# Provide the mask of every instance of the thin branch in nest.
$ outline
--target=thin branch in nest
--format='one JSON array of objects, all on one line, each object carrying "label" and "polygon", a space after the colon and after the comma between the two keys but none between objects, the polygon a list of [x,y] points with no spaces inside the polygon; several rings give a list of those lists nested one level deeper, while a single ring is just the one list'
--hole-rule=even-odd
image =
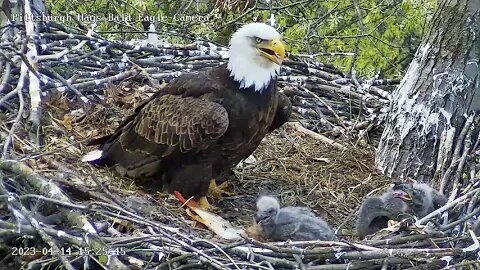
[{"label": "thin branch in nest", "polygon": [[[2,76],[0,80],[0,93],[2,93],[7,87],[8,81],[10,77],[11,73],[11,65],[10,61],[7,60],[5,64],[5,65]],[[2,101],[1,103],[0,101],[0,107],[1,105]]]},{"label": "thin branch in nest", "polygon": [[91,175],[92,180],[96,183],[96,184],[103,192],[106,195],[114,202],[124,209],[126,209],[130,211],[133,210],[128,207],[119,199],[117,195],[112,194],[99,180],[95,175]]},{"label": "thin branch in nest", "polygon": [[430,213],[416,222],[417,226],[425,224],[431,219],[447,210],[448,210],[454,207],[458,204],[462,203],[467,199],[474,195],[474,194],[480,190],[480,188],[476,188],[459,197],[454,200],[449,202],[443,206],[436,210]]},{"label": "thin branch in nest", "polygon": [[19,82],[17,86],[13,92],[16,91],[17,94],[19,99],[19,110],[15,119],[14,123],[13,123],[8,135],[3,146],[3,153],[2,157],[7,159],[8,155],[8,151],[10,146],[12,142],[13,135],[22,118],[24,107],[24,100],[22,91],[23,89],[24,82],[26,75],[26,66],[22,64],[22,71],[20,77]]},{"label": "thin branch in nest", "polygon": [[322,142],[333,146],[343,151],[346,150],[346,147],[324,136],[312,131],[305,128],[300,124],[298,123],[289,123],[294,129],[307,135]]},{"label": "thin branch in nest", "polygon": [[57,79],[63,83],[65,87],[66,87],[77,95],[77,97],[85,103],[90,103],[88,98],[86,97],[79,91],[73,86],[72,87],[71,83],[66,80],[59,74],[52,69],[50,68],[46,68],[46,71],[51,74],[53,75],[53,77]]},{"label": "thin branch in nest", "polygon": [[[27,61],[24,60],[22,64],[22,71],[28,64],[33,67],[32,71],[28,70],[30,105],[29,117],[28,122],[32,129],[32,130],[36,131],[40,126],[40,121],[41,117],[39,108],[41,103],[41,97],[40,82],[38,77],[37,79],[37,59],[38,57],[37,48],[33,38],[36,34],[33,20],[25,20],[25,32],[27,44],[26,45],[27,51],[25,56],[26,56]],[[33,15],[29,1],[24,1],[24,11],[26,17],[32,17]]]},{"label": "thin branch in nest", "polygon": [[[35,228],[37,232],[44,241],[52,248],[54,253],[59,259],[67,270],[75,270],[68,260],[67,260],[54,240],[41,228],[39,223],[34,219],[29,211],[19,202],[14,198],[12,197],[7,200],[13,215],[15,211],[18,211],[22,216],[25,219]],[[0,173],[0,193],[5,194],[9,194],[3,183],[3,175],[4,174]]]},{"label": "thin branch in nest", "polygon": [[[55,202],[58,204],[68,205],[72,207],[77,207],[71,203],[67,196],[51,181],[49,181],[33,172],[31,168],[20,162],[8,160],[0,160],[0,170],[9,171],[13,172],[28,182],[31,187],[41,194],[45,194],[49,198],[39,195],[28,195],[32,197],[40,198],[46,201]],[[99,237],[88,219],[84,216],[72,211],[59,211],[71,227],[81,228],[84,233],[88,233],[89,239],[89,246],[93,248],[100,249],[105,248],[105,246],[99,239]]]},{"label": "thin branch in nest", "polygon": [[[445,172],[440,182],[440,192],[444,192],[447,184],[447,180],[450,179],[450,176],[453,171],[457,168],[461,160],[460,159],[460,153],[463,147],[465,138],[470,129],[471,125],[472,125],[475,118],[475,113],[473,113],[467,118],[463,127],[459,135],[458,136],[455,140],[456,144],[455,149],[452,156],[450,165],[446,171]],[[453,192],[452,195],[454,194]]]},{"label": "thin branch in nest", "polygon": [[16,89],[13,89],[13,90],[9,92],[1,98],[0,99],[0,106],[1,108],[2,104],[17,94],[18,96],[18,91],[17,93]]}]

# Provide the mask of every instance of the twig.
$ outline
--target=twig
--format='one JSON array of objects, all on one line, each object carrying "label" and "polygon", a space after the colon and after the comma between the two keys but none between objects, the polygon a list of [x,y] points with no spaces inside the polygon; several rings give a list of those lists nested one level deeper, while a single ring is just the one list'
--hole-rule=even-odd
[{"label": "twig", "polygon": [[2,156],[3,158],[7,158],[8,156],[8,152],[15,130],[19,124],[23,114],[24,106],[24,100],[22,91],[23,89],[24,81],[27,75],[26,65],[22,65],[22,69],[18,85],[14,91],[17,93],[19,100],[19,110],[12,126],[9,132],[9,135],[5,141],[3,148],[3,152]]},{"label": "twig", "polygon": [[288,123],[293,129],[303,133],[309,136],[322,142],[333,146],[343,151],[347,149],[346,147],[338,143],[337,143],[330,139],[324,136],[314,132],[305,128],[299,123]]}]

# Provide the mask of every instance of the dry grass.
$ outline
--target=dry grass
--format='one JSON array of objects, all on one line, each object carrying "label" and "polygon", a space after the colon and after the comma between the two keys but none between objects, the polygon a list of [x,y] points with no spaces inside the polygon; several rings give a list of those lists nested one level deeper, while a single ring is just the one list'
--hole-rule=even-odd
[{"label": "dry grass", "polygon": [[253,216],[255,200],[258,195],[267,193],[278,195],[284,205],[306,205],[328,220],[336,228],[350,216],[346,223],[346,229],[343,233],[349,235],[355,218],[353,215],[365,195],[373,190],[387,186],[390,182],[376,173],[373,164],[373,150],[348,147],[348,151],[342,151],[294,131],[285,128],[281,131],[268,136],[254,154],[257,162],[237,170],[236,174],[239,179],[235,180],[234,191],[243,199],[237,200],[226,198],[220,203],[229,207],[236,207],[247,212],[247,216]]}]

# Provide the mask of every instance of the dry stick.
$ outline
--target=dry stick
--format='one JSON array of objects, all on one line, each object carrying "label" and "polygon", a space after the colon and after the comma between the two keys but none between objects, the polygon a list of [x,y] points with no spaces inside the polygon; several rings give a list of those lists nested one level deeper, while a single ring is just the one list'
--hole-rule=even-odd
[{"label": "dry stick", "polygon": [[474,155],[477,150],[479,145],[480,145],[480,132],[477,136],[477,139],[476,139],[474,147],[471,150],[471,151],[470,155]]},{"label": "dry stick", "polygon": [[[110,243],[114,245],[123,244],[134,244],[136,240],[140,243],[144,243],[146,241],[150,241],[147,239],[152,238],[152,240],[158,240],[159,236],[161,238],[163,237],[157,234],[155,235],[150,235],[139,237],[129,237],[125,239],[116,239]],[[227,250],[245,243],[244,241],[239,242],[223,246],[217,245],[207,241],[203,240],[197,240],[193,242],[199,243],[202,242],[207,242],[211,245],[217,246],[204,251],[207,252],[212,252],[218,250],[223,254],[229,258],[228,254],[222,250]],[[196,254],[192,253],[187,253],[184,251],[177,249],[176,253],[183,254],[170,260],[164,262],[157,266],[157,268],[162,269],[167,266],[173,264],[174,262],[178,262],[192,257]],[[152,252],[153,251],[165,250],[165,248],[153,245],[154,244],[149,244],[148,248],[152,248]],[[167,239],[162,239],[162,244],[165,244]],[[236,264],[231,257],[229,260],[235,265]],[[173,252],[173,250],[170,246],[168,251]],[[173,244],[170,241],[169,244]]]},{"label": "dry stick", "polygon": [[25,216],[30,223],[38,232],[38,233],[42,239],[44,241],[52,248],[53,252],[58,258],[67,270],[74,270],[73,266],[71,264],[67,259],[62,253],[60,249],[52,237],[45,232],[43,228],[41,228],[39,223],[33,218],[26,208],[22,205],[20,205],[21,213],[22,211],[25,215]]},{"label": "dry stick", "polygon": [[[240,266],[244,266],[245,267],[241,269],[254,269],[271,270],[276,270],[270,264],[269,267],[263,266],[260,264],[263,262],[258,263],[240,262],[236,262],[236,265]],[[232,263],[227,263],[226,266],[230,266],[231,264]]]},{"label": "dry stick", "polygon": [[313,138],[325,143],[333,146],[341,150],[346,150],[346,147],[322,135],[312,131],[305,128],[299,123],[288,123],[288,125],[292,126],[294,129],[307,135]]},{"label": "dry stick", "polygon": [[86,97],[79,91],[73,86],[72,87],[71,83],[66,80],[54,70],[52,68],[48,68],[47,66],[46,70],[51,73],[54,77],[64,84],[67,88],[73,92],[85,103],[90,103],[88,98]]},{"label": "dry stick", "polygon": [[462,202],[480,190],[480,188],[476,188],[464,195],[459,197],[456,199],[446,204],[440,208],[434,211],[422,218],[418,220],[415,224],[418,226],[423,225],[432,218],[444,212],[445,211],[450,209],[454,207],[458,204]]},{"label": "dry stick", "polygon": [[[67,203],[69,203],[69,199],[53,182],[48,180],[43,177],[38,175],[29,167],[24,164],[24,163],[11,160],[0,160],[0,170],[7,170],[13,172],[19,176],[27,181],[31,186],[37,190],[53,199]],[[84,228],[87,232],[91,233],[95,233],[93,228],[85,217],[81,216],[76,213],[72,213],[71,217],[68,213],[64,213],[66,217],[72,226],[80,227]]]},{"label": "dry stick", "polygon": [[[11,171],[27,181],[30,185],[40,193],[49,196],[48,198],[37,194],[38,198],[42,197],[46,200],[55,200],[66,204],[70,204],[69,198],[57,187],[53,181],[50,181],[38,175],[29,167],[22,163],[17,161],[0,159],[0,170],[4,170]],[[98,239],[100,239],[95,230],[86,217],[76,212],[70,211],[60,211],[60,213],[68,222],[71,227],[77,227],[82,229],[84,233],[88,233],[89,237],[89,246],[95,249],[104,249],[105,245]],[[118,269],[129,269],[114,256],[112,256],[110,262],[112,266],[118,267]]]},{"label": "dry stick", "polygon": [[[199,255],[199,260],[203,262],[207,262],[213,267],[217,269],[225,269],[219,261],[206,254],[200,250],[190,245],[184,241],[166,233],[165,231],[159,231],[159,233],[171,240],[178,243],[183,248],[192,252]],[[112,205],[107,204],[105,203],[95,202],[90,204],[92,205],[97,204],[116,209],[116,210],[132,216],[136,217],[136,219],[109,212],[104,210],[98,209],[96,210],[100,213],[102,213],[108,216],[114,217],[127,220],[134,222],[138,222],[140,221],[144,223],[144,225],[152,225],[166,230],[167,231],[172,232],[172,230],[167,227],[157,223],[144,219],[144,218]],[[181,234],[175,231],[175,234],[184,238],[190,241],[190,237]]]},{"label": "dry stick", "polygon": [[307,250],[302,254],[305,258],[314,258],[322,260],[331,259],[335,260],[342,259],[352,260],[360,258],[369,260],[372,259],[382,259],[390,257],[397,257],[414,259],[421,258],[434,258],[446,256],[460,256],[466,254],[462,249],[454,248],[450,248],[444,249],[440,248],[436,249],[419,249],[411,248],[389,249],[380,249],[369,251],[352,251],[334,250],[337,252],[321,252],[325,249],[317,249]]},{"label": "dry stick", "polygon": [[298,266],[298,264],[294,262],[282,258],[278,258],[264,255],[260,254],[256,254],[253,250],[248,247],[235,247],[233,248],[228,250],[228,252],[241,257],[252,262],[253,260],[254,262],[256,258],[262,261],[266,261],[272,265],[273,266],[283,267],[287,267],[296,269]]},{"label": "dry stick", "polygon": [[91,175],[92,180],[95,182],[98,187],[102,190],[104,194],[108,196],[110,199],[121,207],[130,211],[133,209],[128,208],[123,202],[122,203],[118,197],[118,196],[111,194],[111,193],[99,180],[95,175]]},{"label": "dry stick", "polygon": [[80,143],[84,143],[90,140],[90,138],[87,138],[85,139],[69,143],[64,146],[58,148],[53,150],[47,151],[32,153],[27,154],[22,157],[17,160],[19,161],[23,161],[33,159],[37,159],[47,155],[52,155],[60,153],[64,150],[73,146]]},{"label": "dry stick", "polygon": [[[51,236],[59,238],[67,242],[72,246],[79,246],[77,247],[87,246],[83,238],[71,235],[61,230],[57,230],[46,226],[42,228],[45,232]],[[34,236],[38,236],[38,231],[32,225],[28,225],[22,224],[20,225],[0,220],[0,228],[6,229],[10,231],[15,231],[19,232],[24,235],[27,234]]]},{"label": "dry stick", "polygon": [[27,76],[26,73],[27,75],[26,65],[22,64],[21,71],[21,73],[19,81],[15,90],[19,98],[19,109],[17,115],[11,128],[8,136],[3,147],[3,153],[2,157],[7,159],[8,155],[8,152],[10,145],[12,141],[13,135],[17,126],[21,120],[24,108],[24,102],[22,90],[23,89],[24,81]]},{"label": "dry stick", "polygon": [[346,225],[357,212],[359,210],[360,206],[360,205],[355,208],[355,209],[351,211],[347,217],[345,217],[343,222],[339,225],[335,231],[335,236],[340,231],[342,227]]},{"label": "dry stick", "polygon": [[306,268],[309,270],[342,270],[349,269],[347,270],[364,269],[368,270],[372,269],[372,266],[376,266],[384,264],[385,262],[389,263],[393,265],[405,264],[409,265],[411,261],[406,259],[393,257],[392,258],[382,259],[378,259],[362,261],[353,261],[346,264],[323,265],[313,266]]},{"label": "dry stick", "polygon": [[422,249],[408,248],[401,248],[399,249],[383,249],[372,251],[350,251],[340,252],[333,254],[326,254],[318,255],[312,254],[315,258],[322,259],[346,259],[350,260],[362,258],[363,259],[381,259],[391,257],[397,257],[413,259],[423,258],[434,258],[448,256],[460,256],[465,254],[462,249],[458,248],[442,248],[434,249],[426,248]]},{"label": "dry stick", "polygon": [[[83,92],[79,89],[84,88],[90,86],[96,86],[109,83],[109,82],[113,82],[123,80],[129,77],[133,77],[139,74],[139,70],[129,70],[112,76],[101,79],[90,80],[83,82],[72,84],[72,87],[76,87],[81,92]],[[63,91],[63,87],[58,87],[55,89],[62,89]]]},{"label": "dry stick", "polygon": [[[373,247],[370,245],[361,244],[344,242],[333,241],[313,240],[307,241],[295,241],[279,242],[273,243],[276,245],[270,247],[274,248],[275,247],[292,247],[303,248],[310,247],[308,248],[317,247],[352,247],[357,249],[372,250],[377,250],[378,248]],[[257,243],[261,245],[265,245],[267,244],[253,240],[252,244],[253,243]]]},{"label": "dry stick", "polygon": [[470,201],[468,206],[467,209],[467,214],[471,213],[473,210],[478,201],[478,200],[480,197],[480,189],[479,191],[475,193]]},{"label": "dry stick", "polygon": [[[30,106],[30,111],[29,122],[35,130],[40,126],[40,114],[39,107],[41,102],[40,85],[40,81],[33,72],[29,70],[29,84]],[[34,27],[34,22],[31,20],[24,20],[25,28],[25,33],[27,41],[27,49],[26,58],[28,62],[36,71],[37,65],[37,56],[38,58],[37,48],[33,38],[36,34]],[[24,1],[24,8],[25,16],[29,17],[33,16],[30,5],[30,1]],[[22,70],[25,66],[27,69],[25,61],[22,64]]]},{"label": "dry stick", "polygon": [[396,245],[425,240],[427,239],[431,239],[436,236],[435,235],[429,234],[416,234],[418,235],[397,236],[392,237],[392,238],[380,240],[364,240],[363,243],[373,246],[378,247],[389,247],[393,248]]},{"label": "dry stick", "polygon": [[[87,42],[86,40],[82,40],[80,43],[75,46],[71,48],[72,49],[67,48],[60,52],[53,55],[47,55],[38,57],[38,61],[43,61],[51,59],[55,59],[57,60],[64,56],[70,52],[74,52],[81,49]],[[89,100],[73,86],[72,87],[71,83],[66,80],[62,77],[56,72],[52,69],[47,67],[47,70],[50,72],[67,87],[72,91],[85,103],[89,103]],[[93,30],[96,24],[94,22],[91,29],[89,29],[86,35],[87,37],[91,37],[93,33]]]},{"label": "dry stick", "polygon": [[[302,256],[309,255],[326,254],[334,252],[339,252],[345,250],[357,249],[368,251],[376,251],[381,249],[369,246],[363,244],[339,242],[335,241],[322,241],[318,240],[310,241],[283,242],[272,244],[263,243],[253,239],[247,239],[247,241],[264,250],[259,252],[265,252],[266,250],[270,250],[276,253],[291,254],[302,255]],[[300,248],[296,246],[308,247],[308,249]],[[288,246],[286,248],[281,246]],[[268,252],[264,253],[268,255]]]},{"label": "dry stick", "polygon": [[[338,115],[324,100],[314,93],[306,88],[307,87],[299,86],[299,88],[315,97],[320,103],[324,105],[327,109],[331,111],[334,116],[337,120],[339,124],[343,127],[346,132],[348,129],[344,124],[342,120]],[[345,133],[344,135],[346,136]]]},{"label": "dry stick", "polygon": [[[3,71],[3,74],[0,80],[0,93],[2,93],[6,87],[8,82],[11,70],[11,66],[10,61],[7,60],[6,63],[5,67]],[[1,101],[0,104],[1,106]]]},{"label": "dry stick", "polygon": [[0,107],[1,107],[3,103],[7,101],[7,100],[11,98],[16,94],[19,93],[15,90],[17,89],[14,89],[8,93],[1,98],[0,99]]},{"label": "dry stick", "polygon": [[[70,49],[68,47],[61,51],[57,53],[50,55],[42,55],[38,57],[38,61],[57,60],[71,52],[74,52],[81,49],[87,42],[87,40],[82,40],[76,45]],[[87,37],[91,37],[93,33],[94,25],[96,24],[93,24],[92,28],[88,30],[88,31],[86,35]]]},{"label": "dry stick", "polygon": [[[12,197],[7,200],[11,206],[12,215],[14,211],[19,211],[28,221],[36,230],[42,239],[52,248],[54,252],[67,270],[74,270],[73,266],[70,263],[65,257],[61,254],[60,249],[53,239],[41,228],[39,223],[34,219],[29,211],[19,202],[13,197]],[[3,173],[0,172],[0,193],[4,194],[8,194],[8,192],[4,185],[3,180]]]},{"label": "dry stick", "polygon": [[471,124],[465,137],[465,141],[462,155],[459,159],[459,163],[455,174],[453,180],[453,186],[452,190],[456,191],[459,185],[460,185],[459,181],[461,180],[461,176],[464,170],[466,160],[468,155],[469,155],[470,149],[472,145],[472,141],[471,139],[474,127],[473,128]]},{"label": "dry stick", "polygon": [[[77,205],[70,203],[34,194],[22,195],[25,198],[32,197],[40,199],[60,205],[75,209],[84,210],[95,210],[100,213],[119,218],[136,222],[142,221],[146,225],[152,225],[164,229],[164,230],[172,232],[172,229],[157,223],[147,220],[142,217],[130,212],[126,210],[110,204],[101,202],[92,202],[88,204],[88,206]],[[184,248],[192,251],[199,255],[201,261],[208,261],[214,268],[219,269],[225,269],[220,262],[194,247],[189,245],[185,242],[168,234],[163,231],[160,231],[161,234],[170,239],[180,244]],[[126,216],[113,213],[100,209],[93,209],[92,206],[97,205],[108,207],[112,208],[118,211],[136,218],[136,219],[131,218]],[[189,237],[176,233],[176,234],[185,238],[185,239],[189,239]]]},{"label": "dry stick", "polygon": [[[20,196],[22,198],[34,198],[55,204],[72,209],[80,210],[85,211],[94,211],[126,220],[127,220],[144,225],[152,225],[170,232],[174,233],[178,233],[178,230],[174,228],[166,226],[147,220],[142,217],[130,212],[126,210],[111,204],[102,202],[90,202],[86,205],[74,204],[67,201],[60,200],[53,198],[35,194],[25,194]],[[105,210],[101,209],[94,208],[95,205],[111,208],[115,210],[123,213],[133,217],[130,217],[109,212]]]},{"label": "dry stick", "polygon": [[[88,186],[84,185],[75,181],[71,182],[63,179],[60,179],[58,175],[54,175],[52,180],[58,183],[66,186],[88,195],[89,197],[94,198],[107,202],[111,202],[110,200],[106,200],[105,195],[97,191],[91,191]],[[62,165],[48,157],[43,157],[42,160],[46,161],[52,169],[57,170],[57,172],[64,172],[75,177],[80,178],[82,177],[77,173]],[[118,193],[123,193],[123,191],[113,187],[109,187],[113,192]]]},{"label": "dry stick", "polygon": [[442,178],[440,186],[440,192],[445,192],[446,183],[450,177],[451,174],[454,169],[454,167],[456,167],[460,161],[460,152],[463,146],[463,142],[465,137],[473,122],[475,114],[473,112],[467,119],[461,132],[456,140],[456,146],[451,160],[451,164],[450,165]]},{"label": "dry stick", "polygon": [[459,219],[446,225],[440,227],[441,230],[444,231],[448,230],[456,226],[457,225],[462,223],[470,219],[479,213],[480,213],[480,207],[477,207],[476,209]]},{"label": "dry stick", "polygon": [[[92,210],[96,210],[94,209],[90,209],[90,207],[88,206],[83,206],[60,201],[42,196],[34,194],[28,194],[19,196],[21,199],[30,198],[35,198],[40,200],[57,204],[71,209],[84,210],[82,211]],[[79,246],[88,246],[87,243],[79,245],[77,244]],[[97,212],[106,212],[101,210],[97,210]],[[122,216],[118,215],[115,217],[122,218],[120,217]],[[105,215],[108,216],[115,216],[113,215]],[[95,261],[97,261],[96,259],[92,257]],[[115,262],[111,264],[114,266]],[[127,218],[123,218],[127,220],[129,219]],[[101,264],[100,262],[97,263]]]},{"label": "dry stick", "polygon": [[223,254],[224,254],[227,259],[235,266],[235,268],[240,270],[240,269],[233,259],[220,247],[216,244],[212,242],[202,239],[198,239],[194,241],[197,242],[204,242],[212,246]]}]

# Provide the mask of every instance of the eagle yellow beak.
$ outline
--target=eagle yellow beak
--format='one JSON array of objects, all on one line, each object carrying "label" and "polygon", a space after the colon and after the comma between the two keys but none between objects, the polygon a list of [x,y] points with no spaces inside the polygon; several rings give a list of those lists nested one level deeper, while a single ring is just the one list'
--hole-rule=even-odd
[{"label": "eagle yellow beak", "polygon": [[272,39],[274,40],[267,41],[262,43],[258,48],[259,51],[262,56],[279,65],[283,62],[286,53],[284,45],[280,39]]}]

